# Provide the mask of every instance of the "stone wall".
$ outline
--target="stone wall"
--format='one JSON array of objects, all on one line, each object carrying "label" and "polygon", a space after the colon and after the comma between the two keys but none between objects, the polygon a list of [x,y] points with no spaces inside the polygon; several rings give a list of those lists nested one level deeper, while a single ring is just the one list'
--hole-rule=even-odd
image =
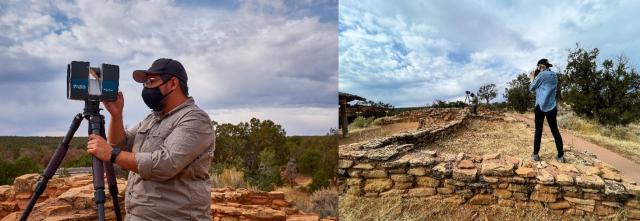
[{"label": "stone wall", "polygon": [[319,216],[316,214],[302,212],[292,206],[291,202],[287,201],[283,192],[266,192],[243,189],[218,188],[214,188],[211,193],[212,199],[215,203],[212,207],[212,216],[214,221],[223,220],[263,220],[267,221],[274,220],[287,220],[291,221],[293,220],[304,221],[319,220]]},{"label": "stone wall", "polygon": [[368,197],[391,196],[414,197],[431,197],[458,204],[491,205],[514,207],[530,206],[536,204],[544,204],[555,213],[576,215],[593,214],[603,217],[613,216],[620,212],[630,219],[640,219],[640,188],[635,182],[620,175],[616,169],[602,162],[598,162],[591,165],[579,165],[558,163],[534,162],[528,159],[522,159],[496,154],[478,155],[438,153],[432,150],[423,149],[424,144],[430,142],[445,134],[450,133],[461,127],[470,118],[467,113],[461,111],[460,116],[440,128],[428,128],[409,133],[399,134],[362,143],[340,147],[339,164],[339,180],[341,193]]},{"label": "stone wall", "polygon": [[[305,213],[297,209],[287,200],[282,192],[266,192],[242,189],[212,188],[211,196],[212,202],[212,220],[230,220],[281,221],[287,220],[292,221],[304,221],[319,220],[318,214]],[[92,181],[92,176],[88,174],[61,178],[55,177],[51,179],[44,194],[40,197],[30,216],[30,220],[96,220],[97,218]],[[0,221],[14,221],[20,216],[32,194],[39,176],[38,174],[26,174],[15,179],[14,185],[8,185],[0,186]],[[116,220],[110,196],[106,190],[107,198],[105,205],[105,215],[108,220]],[[120,207],[124,216],[124,190],[127,183],[119,178],[118,183]]]},{"label": "stone wall", "polygon": [[[453,110],[445,109],[440,112],[450,112],[455,111],[454,114],[449,114],[450,120],[443,123],[426,125],[415,131],[396,134],[389,136],[375,139],[360,143],[357,143],[339,147],[339,155],[340,159],[345,159],[363,161],[373,160],[384,161],[394,158],[400,154],[422,146],[431,142],[434,140],[451,133],[463,126],[469,118],[469,112],[464,109],[455,109]],[[412,116],[417,115],[416,119],[420,120],[439,113],[427,112],[413,112]]]}]

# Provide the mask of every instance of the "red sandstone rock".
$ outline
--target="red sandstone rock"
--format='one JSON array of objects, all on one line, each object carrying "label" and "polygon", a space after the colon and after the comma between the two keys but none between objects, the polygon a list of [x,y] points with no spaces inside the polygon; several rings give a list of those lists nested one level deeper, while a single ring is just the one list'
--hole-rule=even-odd
[{"label": "red sandstone rock", "polygon": [[[212,220],[241,220],[274,221],[297,220],[303,221],[312,220],[320,220],[317,214],[299,212],[290,202],[286,200],[283,192],[266,192],[243,189],[212,188],[211,196],[212,200]],[[52,198],[41,197],[30,216],[30,220],[97,220],[91,175],[78,175],[66,178],[56,178],[52,179],[46,191],[53,192],[64,191],[57,196],[52,195]],[[15,186],[0,186],[0,217],[4,217],[0,221],[14,221],[20,216],[25,203],[30,199],[29,187],[33,185],[38,174],[20,176],[18,183],[21,192],[17,194],[12,193]],[[105,213],[107,220],[115,220],[111,198],[107,190]],[[124,192],[125,184],[124,180],[118,180],[119,200],[124,218]]]}]

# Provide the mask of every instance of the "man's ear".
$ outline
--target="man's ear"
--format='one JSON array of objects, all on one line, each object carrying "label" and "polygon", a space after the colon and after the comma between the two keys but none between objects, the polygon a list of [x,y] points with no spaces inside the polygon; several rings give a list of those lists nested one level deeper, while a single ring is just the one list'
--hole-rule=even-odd
[{"label": "man's ear", "polygon": [[177,77],[172,77],[171,82],[172,80],[172,84],[171,89],[173,90],[177,90],[179,86],[179,79],[178,81]]}]

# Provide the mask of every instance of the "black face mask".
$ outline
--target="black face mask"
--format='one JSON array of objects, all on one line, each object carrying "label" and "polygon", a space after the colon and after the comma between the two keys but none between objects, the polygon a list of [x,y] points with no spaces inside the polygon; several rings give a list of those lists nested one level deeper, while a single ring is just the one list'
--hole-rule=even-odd
[{"label": "black face mask", "polygon": [[[164,105],[164,98],[174,91],[172,91],[165,95],[162,94],[160,89],[158,88],[162,85],[155,87],[154,88],[150,88],[144,87],[142,91],[142,96],[143,100],[148,107],[155,111],[161,111]],[[161,85],[165,84],[167,82],[165,82]]]}]

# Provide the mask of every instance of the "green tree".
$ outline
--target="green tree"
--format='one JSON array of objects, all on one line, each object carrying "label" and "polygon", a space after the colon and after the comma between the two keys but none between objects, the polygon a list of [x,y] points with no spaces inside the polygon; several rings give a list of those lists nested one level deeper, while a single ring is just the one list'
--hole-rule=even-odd
[{"label": "green tree", "polygon": [[529,90],[530,80],[526,73],[519,74],[515,79],[508,83],[507,88],[505,88],[504,98],[505,98],[508,106],[521,113],[522,113],[531,108],[532,108],[535,102],[535,97],[534,93]]},{"label": "green tree", "polygon": [[286,134],[283,128],[279,125],[269,120],[262,121],[253,117],[249,122],[242,122],[236,125],[230,124],[221,124],[216,127],[216,149],[214,153],[214,168],[217,165],[225,165],[221,167],[237,167],[243,169],[247,177],[251,178],[255,178],[260,164],[259,154],[266,149],[273,150],[275,155],[280,157],[275,158],[277,165],[284,165],[288,159],[289,152],[285,146],[286,138]]},{"label": "green tree", "polygon": [[596,47],[590,51],[582,48],[577,43],[576,50],[569,50],[568,61],[564,78],[566,82],[563,86],[563,100],[567,102],[575,113],[586,118],[597,120],[600,124],[615,125],[624,125],[636,121],[640,118],[640,77],[634,68],[628,68],[628,60],[623,56],[618,57],[615,62],[610,59],[605,59],[602,63],[602,67],[599,68],[597,64],[597,58],[599,51]]},{"label": "green tree", "polygon": [[[235,125],[231,124],[221,124],[216,127],[216,147],[214,153],[214,161],[216,164],[220,164],[228,166],[231,165],[237,166],[240,168],[244,167],[242,157],[244,153],[245,149],[247,145],[247,128],[242,124]],[[242,165],[234,165],[238,163]]]},{"label": "green tree", "polygon": [[483,85],[479,88],[477,96],[480,98],[478,99],[482,99],[486,100],[486,103],[489,104],[490,100],[491,100],[497,97],[497,92],[496,85],[492,83],[493,84],[489,84]]},{"label": "green tree", "polygon": [[261,188],[269,189],[272,184],[278,185],[282,184],[280,169],[291,159],[297,160],[298,171],[307,175],[312,175],[321,168],[329,178],[335,177],[337,170],[338,152],[338,135],[314,136],[296,136],[286,137],[286,133],[282,127],[269,120],[262,121],[254,118],[247,122],[236,124],[224,124],[216,125],[216,146],[212,168],[213,172],[218,173],[227,168],[236,168],[244,172],[245,178],[248,182]]},{"label": "green tree", "polygon": [[282,181],[276,155],[274,149],[265,149],[260,152],[259,156],[260,162],[258,169],[258,174],[257,178],[258,178],[255,182],[261,190],[265,191],[269,191],[273,190],[273,187],[282,185]]}]

